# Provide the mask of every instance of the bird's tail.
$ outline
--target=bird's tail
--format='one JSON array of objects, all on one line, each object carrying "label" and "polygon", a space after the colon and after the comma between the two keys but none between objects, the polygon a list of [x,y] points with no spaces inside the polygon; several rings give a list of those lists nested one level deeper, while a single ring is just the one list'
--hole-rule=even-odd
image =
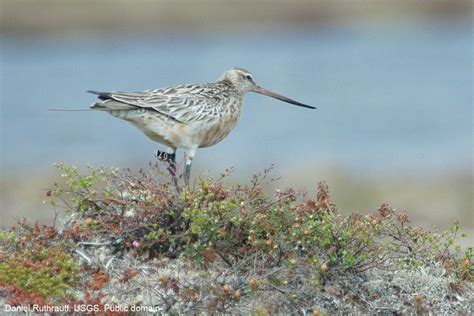
[{"label": "bird's tail", "polygon": [[108,107],[104,106],[103,102],[96,102],[94,103],[90,106],[91,111],[92,110],[106,110],[107,108]]}]

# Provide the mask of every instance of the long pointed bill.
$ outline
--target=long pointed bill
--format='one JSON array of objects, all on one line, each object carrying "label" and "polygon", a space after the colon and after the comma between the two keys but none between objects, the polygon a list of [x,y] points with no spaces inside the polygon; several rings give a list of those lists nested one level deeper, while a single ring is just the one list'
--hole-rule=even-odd
[{"label": "long pointed bill", "polygon": [[251,91],[277,99],[288,103],[293,104],[298,106],[312,109],[316,109],[316,107],[304,104],[284,96],[263,88],[259,86],[255,86]]}]

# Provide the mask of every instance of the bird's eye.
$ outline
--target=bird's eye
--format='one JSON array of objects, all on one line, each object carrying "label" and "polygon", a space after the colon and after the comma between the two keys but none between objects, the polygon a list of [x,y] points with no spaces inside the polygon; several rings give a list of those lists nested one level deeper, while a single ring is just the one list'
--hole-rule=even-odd
[{"label": "bird's eye", "polygon": [[248,80],[252,80],[252,77],[250,75],[246,75],[245,78]]}]

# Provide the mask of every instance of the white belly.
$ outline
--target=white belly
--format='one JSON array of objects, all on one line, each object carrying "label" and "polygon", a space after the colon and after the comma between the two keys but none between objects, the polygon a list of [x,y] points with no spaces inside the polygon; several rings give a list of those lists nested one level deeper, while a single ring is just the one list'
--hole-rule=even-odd
[{"label": "white belly", "polygon": [[172,148],[180,148],[188,150],[203,147],[208,147],[218,143],[225,138],[236,125],[240,117],[240,110],[218,118],[211,118],[204,120],[196,121],[186,124],[181,123],[160,114],[146,110],[138,110],[134,111],[126,110],[114,110],[108,112],[112,115],[130,122],[139,129],[152,140],[165,146]]}]

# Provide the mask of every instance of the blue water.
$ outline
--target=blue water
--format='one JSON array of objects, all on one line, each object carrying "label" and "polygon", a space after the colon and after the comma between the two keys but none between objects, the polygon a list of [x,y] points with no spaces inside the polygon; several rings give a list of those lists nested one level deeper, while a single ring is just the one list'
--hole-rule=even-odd
[{"label": "blue water", "polygon": [[2,169],[9,170],[20,168],[48,168],[55,161],[123,166],[147,164],[157,147],[130,124],[102,113],[90,112],[48,112],[47,107],[86,108],[95,98],[85,90],[140,90],[180,83],[207,82],[216,80],[224,70],[234,66],[241,66],[251,71],[260,85],[319,108],[313,111],[296,107],[256,94],[247,95],[241,122],[227,139],[213,147],[198,151],[195,162],[199,167],[220,170],[228,166],[254,171],[273,162],[282,167],[292,167],[307,163],[313,165],[339,165],[355,170],[383,172],[448,170],[470,166],[472,161],[472,40],[471,27],[469,23],[456,25],[425,25],[345,28],[277,30],[249,35],[244,33],[191,35],[177,34],[156,37],[73,39],[51,40],[1,39],[1,141]]}]

